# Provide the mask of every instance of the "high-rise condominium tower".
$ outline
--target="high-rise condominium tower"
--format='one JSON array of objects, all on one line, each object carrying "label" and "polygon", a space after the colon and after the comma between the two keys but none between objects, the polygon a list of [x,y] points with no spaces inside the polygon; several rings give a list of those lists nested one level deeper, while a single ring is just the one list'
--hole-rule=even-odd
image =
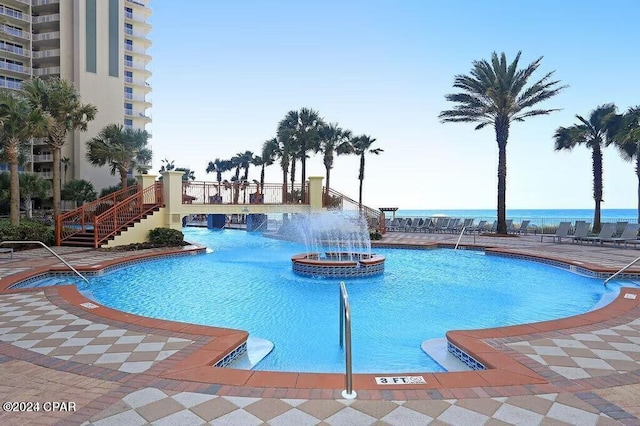
[{"label": "high-rise condominium tower", "polygon": [[[95,105],[98,110],[97,118],[89,124],[88,131],[71,133],[60,155],[65,160],[61,166],[61,180],[87,179],[98,189],[118,184],[120,178],[111,175],[107,167],[99,168],[93,166],[86,160],[86,141],[95,136],[108,124],[117,123],[127,127],[143,129],[151,120],[146,110],[152,106],[147,98],[152,89],[147,81],[151,74],[146,68],[152,57],[146,52],[152,43],[148,37],[151,26],[148,21],[151,15],[147,0],[0,0],[0,88],[19,89],[22,81],[35,77],[45,78],[58,77],[74,83],[80,94],[82,102]],[[52,180],[52,155],[46,144],[35,141],[29,152],[29,162],[24,169]]]}]

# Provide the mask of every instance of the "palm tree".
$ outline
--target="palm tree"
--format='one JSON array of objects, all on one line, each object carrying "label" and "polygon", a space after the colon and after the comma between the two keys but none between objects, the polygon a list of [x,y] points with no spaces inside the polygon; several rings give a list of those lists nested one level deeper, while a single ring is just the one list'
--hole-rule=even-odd
[{"label": "palm tree", "polygon": [[110,124],[103,128],[97,137],[93,138],[87,142],[87,158],[94,166],[102,166],[109,164],[112,176],[119,172],[121,183],[121,189],[127,188],[127,175],[129,171],[135,168],[141,172],[141,166],[146,164],[152,159],[152,151],[147,147],[149,135],[145,130],[126,128],[119,124]]},{"label": "palm tree", "polygon": [[592,150],[593,190],[593,197],[595,202],[594,221],[593,229],[597,232],[601,227],[601,204],[603,196],[602,159],[603,159],[602,148],[612,142],[611,141],[612,126],[615,122],[615,114],[616,108],[614,104],[607,104],[598,107],[591,112],[588,120],[579,115],[575,116],[581,122],[570,127],[559,127],[554,134],[555,144],[555,151],[566,149],[571,151],[575,146],[584,144],[588,148]]},{"label": "palm tree", "polygon": [[511,64],[507,64],[506,56],[503,52],[500,57],[494,51],[491,62],[484,60],[474,62],[469,75],[455,75],[453,87],[461,89],[460,93],[445,95],[446,100],[457,103],[454,109],[442,111],[439,115],[441,122],[480,122],[474,129],[478,130],[488,125],[494,126],[499,152],[498,164],[497,211],[497,233],[507,234],[506,219],[506,149],[511,122],[522,121],[529,117],[549,114],[557,109],[530,109],[535,105],[556,95],[567,86],[558,86],[559,81],[551,79],[553,72],[548,73],[531,85],[526,87],[528,80],[541,64],[542,56],[523,69],[518,69],[521,52],[517,54],[515,59]]},{"label": "palm tree", "polygon": [[36,137],[44,134],[49,119],[48,115],[37,108],[33,108],[18,92],[3,89],[0,93],[0,139],[6,160],[10,167],[10,223],[17,226],[19,222],[20,193],[18,172],[20,149],[31,137]]},{"label": "palm tree", "polygon": [[638,180],[638,223],[640,223],[640,105],[628,109],[628,111],[623,115],[616,116],[616,130],[613,136],[613,141],[623,159],[627,161],[632,161],[635,157],[635,170]]},{"label": "palm tree", "polygon": [[284,140],[276,138],[272,138],[264,142],[262,150],[263,156],[267,156],[275,161],[278,157],[280,160],[280,164],[283,175],[282,198],[282,202],[286,204],[288,190],[287,187],[287,180],[289,169],[291,156],[290,153],[290,145],[288,145],[288,139]]},{"label": "palm tree", "polygon": [[[283,120],[279,123],[278,130],[278,139],[289,139],[295,142],[294,157],[301,159],[301,176],[302,186],[301,197],[305,200],[306,165],[307,153],[315,149],[319,141],[319,130],[324,124],[322,119],[317,111],[304,107],[299,112],[293,110],[288,112]],[[295,176],[295,158],[292,162],[292,176]],[[292,188],[294,183],[294,177],[292,177]]]},{"label": "palm tree", "polygon": [[163,163],[159,171],[159,173],[161,173],[167,171],[171,171],[175,169],[175,167],[174,160],[171,160],[171,161],[166,158],[160,161]]},{"label": "palm tree", "polygon": [[68,132],[78,131],[87,131],[88,122],[93,120],[97,113],[97,108],[90,104],[81,104],[79,92],[73,84],[58,78],[51,78],[44,80],[36,78],[22,82],[22,91],[33,108],[39,108],[44,112],[48,113],[51,118],[48,122],[45,141],[53,153],[53,211],[54,217],[60,214],[60,161],[61,149],[67,139]]},{"label": "palm tree", "polygon": [[338,123],[330,123],[320,129],[319,136],[319,143],[315,148],[315,153],[319,152],[323,154],[323,161],[326,172],[326,177],[324,199],[324,203],[326,206],[330,187],[330,172],[333,167],[334,157],[334,153],[339,155],[349,153],[351,147],[349,142],[352,137],[351,130],[344,130],[338,126]]},{"label": "palm tree", "polygon": [[60,161],[64,171],[64,182],[66,182],[67,178],[67,171],[70,164],[70,158],[68,157],[62,157]]},{"label": "palm tree", "polygon": [[210,173],[215,172],[216,174],[216,179],[218,184],[217,187],[217,195],[220,196],[220,187],[222,179],[222,173],[223,173],[232,169],[231,161],[227,160],[221,160],[220,158],[216,158],[213,162],[210,161],[206,169],[206,173]]},{"label": "palm tree", "polygon": [[181,171],[185,173],[182,176],[182,181],[186,181],[186,182],[190,181],[194,181],[196,179],[195,174],[195,172],[189,168],[175,168],[175,171]]},{"label": "palm tree", "polygon": [[360,157],[359,180],[359,208],[362,209],[362,195],[364,175],[365,165],[365,154],[369,153],[378,155],[385,150],[378,148],[370,148],[376,140],[366,135],[361,135],[350,140],[350,148],[343,148],[344,152],[350,152]]},{"label": "palm tree", "polygon": [[46,179],[44,179],[32,173],[21,173],[19,177],[20,191],[20,196],[24,201],[27,218],[31,218],[33,209],[32,206],[32,202],[33,198],[44,198],[46,197],[51,186],[51,183]]},{"label": "palm tree", "polygon": [[[61,192],[61,196],[63,200],[72,201],[76,202],[76,206],[81,206],[86,202],[96,200],[97,193],[91,183],[83,179],[78,179],[76,180],[72,180],[66,183]],[[107,195],[104,190],[100,197]]]}]

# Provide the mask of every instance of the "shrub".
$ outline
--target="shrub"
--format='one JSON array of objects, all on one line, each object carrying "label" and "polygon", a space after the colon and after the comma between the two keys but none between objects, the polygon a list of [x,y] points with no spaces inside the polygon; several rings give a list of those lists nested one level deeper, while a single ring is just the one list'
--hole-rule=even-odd
[{"label": "shrub", "polygon": [[[22,220],[19,226],[12,226],[6,221],[0,221],[0,241],[14,240],[15,241],[40,241],[49,246],[53,245],[55,241],[54,232],[52,227],[34,221]],[[21,244],[13,246],[17,249],[24,249],[30,247]]]},{"label": "shrub", "polygon": [[165,228],[155,228],[149,232],[149,241],[153,244],[171,246],[181,246],[185,245],[184,238],[184,234],[180,231],[175,229]]},{"label": "shrub", "polygon": [[377,230],[370,231],[370,240],[378,240],[382,239],[382,234],[376,229]]}]

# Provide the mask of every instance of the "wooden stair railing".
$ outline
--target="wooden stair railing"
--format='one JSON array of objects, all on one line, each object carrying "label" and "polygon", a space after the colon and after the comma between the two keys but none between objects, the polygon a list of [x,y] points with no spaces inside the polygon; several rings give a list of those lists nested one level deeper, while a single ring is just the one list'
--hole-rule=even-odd
[{"label": "wooden stair railing", "polygon": [[98,215],[94,216],[93,222],[94,236],[94,248],[98,248],[100,244],[124,229],[133,224],[157,208],[163,206],[163,192],[161,183],[157,182],[155,184],[146,188],[142,191],[137,192],[128,198],[120,202],[110,209]]},{"label": "wooden stair railing", "polygon": [[77,234],[92,230],[94,225],[93,220],[96,214],[100,214],[111,208],[121,201],[126,199],[139,191],[137,184],[115,192],[91,202],[85,204],[71,211],[59,215],[56,219],[56,245],[60,246],[62,242]]},{"label": "wooden stair railing", "polygon": [[323,187],[323,206],[327,208],[339,208],[343,210],[355,210],[360,212],[360,216],[362,216],[366,219],[368,224],[371,224],[375,219],[376,227],[380,233],[384,234],[386,231],[384,222],[382,218],[383,213],[380,211],[367,206],[358,202],[343,194],[330,188],[329,189],[327,194],[326,187]]}]

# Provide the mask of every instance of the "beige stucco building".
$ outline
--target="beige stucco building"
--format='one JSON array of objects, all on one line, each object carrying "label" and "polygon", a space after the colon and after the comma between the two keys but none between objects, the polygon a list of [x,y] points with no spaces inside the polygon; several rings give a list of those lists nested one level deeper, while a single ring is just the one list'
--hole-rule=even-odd
[{"label": "beige stucco building", "polygon": [[[151,60],[148,50],[151,44],[148,34],[151,29],[149,22],[151,11],[146,0],[0,0],[0,87],[18,89],[22,81],[35,77],[45,78],[58,77],[73,82],[78,89],[83,103],[91,103],[98,108],[97,118],[89,124],[88,132],[76,132],[70,136],[62,150],[61,157],[69,158],[66,173],[62,164],[61,182],[82,178],[91,181],[97,189],[118,184],[118,177],[112,176],[107,168],[96,168],[86,161],[86,141],[97,135],[102,128],[111,123],[142,129],[152,121],[147,110],[152,106],[148,98],[151,88],[148,80],[152,73],[146,68]],[[48,179],[52,178],[52,154],[45,144],[35,141],[29,153],[30,162],[24,168]]]}]

